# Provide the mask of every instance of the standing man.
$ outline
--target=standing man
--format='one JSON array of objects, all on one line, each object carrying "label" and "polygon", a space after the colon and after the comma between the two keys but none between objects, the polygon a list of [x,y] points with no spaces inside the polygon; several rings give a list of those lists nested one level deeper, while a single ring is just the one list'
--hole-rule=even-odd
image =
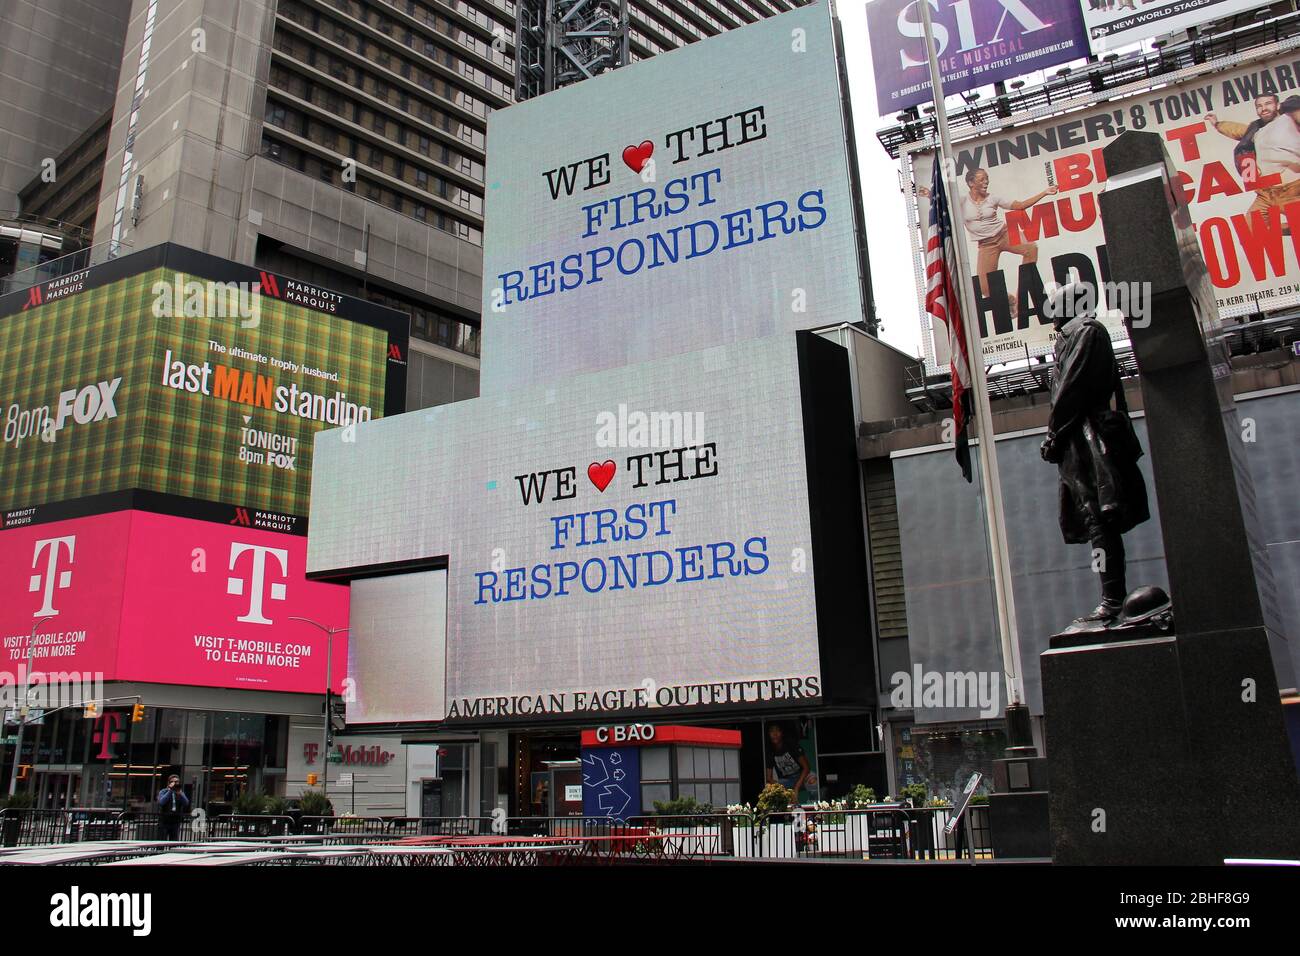
[{"label": "standing man", "polygon": [[[1234,162],[1245,187],[1255,190],[1256,196],[1247,214],[1258,212],[1271,217],[1274,211],[1300,199],[1300,131],[1295,120],[1300,111],[1300,97],[1293,96],[1280,105],[1278,96],[1266,93],[1253,100],[1257,118],[1249,124],[1219,120],[1215,113],[1206,114],[1204,121],[1225,137],[1238,141],[1233,153]],[[1290,234],[1289,223],[1283,223],[1282,234]]]},{"label": "standing man", "polygon": [[800,792],[806,785],[810,786],[813,782],[810,762],[798,741],[787,735],[785,729],[781,724],[773,723],[768,728],[770,754],[767,778],[769,783],[779,783],[793,792],[793,803],[798,805]]},{"label": "standing man", "polygon": [[171,841],[179,841],[181,824],[184,818],[188,816],[190,811],[190,801],[182,789],[180,778],[174,774],[169,776],[167,786],[159,792],[157,799],[160,815],[160,823],[161,839]]}]

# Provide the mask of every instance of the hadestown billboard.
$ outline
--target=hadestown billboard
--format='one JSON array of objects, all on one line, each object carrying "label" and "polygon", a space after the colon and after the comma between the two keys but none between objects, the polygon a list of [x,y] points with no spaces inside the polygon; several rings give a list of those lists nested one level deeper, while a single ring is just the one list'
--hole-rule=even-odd
[{"label": "hadestown billboard", "polygon": [[[1300,196],[1300,55],[1295,52],[1184,82],[955,144],[957,185],[956,214],[964,224],[975,285],[985,361],[989,364],[1052,351],[1052,323],[1041,313],[1047,286],[1077,277],[1087,282],[1108,283],[1109,269],[1097,197],[1107,184],[1102,149],[1126,129],[1154,131],[1162,134],[1189,206],[1222,316],[1240,316],[1300,304]],[[905,156],[903,173],[914,185],[911,223],[916,244],[917,286],[927,359],[932,372],[948,367],[946,335],[935,334],[924,308],[924,251],[928,224],[932,153],[920,151]],[[1125,335],[1117,310],[1141,310],[1141,292],[1104,285],[1111,309],[1103,318],[1117,340]]]},{"label": "hadestown billboard", "polygon": [[495,112],[489,120],[481,392],[486,395],[765,335],[863,319],[864,262],[855,241],[853,200],[831,17],[825,4],[813,4]]},{"label": "hadestown billboard", "polygon": [[319,434],[315,442],[308,576],[353,580],[349,674],[357,684],[348,723],[537,719],[734,706],[817,705],[830,697],[827,680],[862,695],[871,675],[861,583],[865,578],[845,350],[810,333],[777,335],[491,397],[484,397]]}]

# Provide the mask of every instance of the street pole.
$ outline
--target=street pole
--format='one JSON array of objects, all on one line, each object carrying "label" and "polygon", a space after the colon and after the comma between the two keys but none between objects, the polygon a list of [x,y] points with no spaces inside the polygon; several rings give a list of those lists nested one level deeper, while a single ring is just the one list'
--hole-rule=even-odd
[{"label": "street pole", "polygon": [[957,200],[958,186],[948,126],[943,83],[935,47],[930,7],[928,0],[918,0],[928,55],[928,62],[939,142],[939,155],[936,160],[942,163],[957,261],[955,281],[959,294],[974,400],[974,412],[985,514],[1007,699],[1006,717],[1008,750],[1029,757],[1033,750],[1028,711],[1023,702],[1022,671],[1001,485],[977,310],[974,299],[964,223]]},{"label": "street pole", "polygon": [[313,626],[326,635],[327,643],[327,660],[325,694],[325,714],[323,734],[323,766],[321,778],[322,794],[328,796],[328,787],[329,748],[332,731],[331,699],[332,695],[332,655],[333,639],[336,634],[348,631],[349,627],[328,627],[313,620],[302,617],[291,617],[290,620],[298,621]]},{"label": "street pole", "polygon": [[8,790],[9,798],[15,795],[28,708],[27,704],[30,692],[32,662],[34,657],[34,642],[37,631],[42,624],[54,619],[53,615],[38,618],[34,623],[29,638],[26,659],[26,677],[24,688],[23,701],[19,708],[19,723],[12,764],[11,777]]}]

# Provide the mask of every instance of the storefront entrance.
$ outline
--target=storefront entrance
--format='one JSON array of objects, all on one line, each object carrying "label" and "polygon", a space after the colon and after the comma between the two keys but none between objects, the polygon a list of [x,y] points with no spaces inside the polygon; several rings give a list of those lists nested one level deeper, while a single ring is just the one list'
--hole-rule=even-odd
[{"label": "storefront entrance", "polygon": [[[75,806],[143,810],[152,808],[155,797],[171,772],[179,775],[193,805],[214,813],[229,812],[240,793],[283,793],[288,719],[280,716],[171,708],[146,708],[144,720],[132,724],[128,710],[111,707],[92,720],[85,719],[80,709],[53,714],[27,728],[20,761],[34,767],[29,781],[18,786],[31,791],[36,807],[61,810]],[[4,747],[1,757],[7,770],[14,763],[12,747]]]},{"label": "storefront entrance", "polygon": [[45,771],[37,773],[36,786],[36,806],[45,809],[70,809],[80,805],[81,786],[82,776],[80,772]]},{"label": "storefront entrance", "polygon": [[[510,812],[515,816],[549,817],[581,814],[581,772],[579,768],[580,744],[579,731],[563,732],[536,732],[510,735],[510,747],[514,754],[515,787]],[[577,788],[576,799],[567,801],[565,788]],[[568,789],[568,795],[573,796],[575,791]]]}]

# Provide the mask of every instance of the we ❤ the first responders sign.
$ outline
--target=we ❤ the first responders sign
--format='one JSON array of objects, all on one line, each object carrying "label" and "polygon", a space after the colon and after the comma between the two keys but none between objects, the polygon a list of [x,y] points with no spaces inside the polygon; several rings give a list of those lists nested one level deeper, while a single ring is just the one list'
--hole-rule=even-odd
[{"label": "we \u2764 the first responders sign", "polygon": [[865,317],[833,33],[827,7],[818,3],[643,62],[499,111],[490,118],[484,265],[482,394],[488,395],[752,338]]}]

